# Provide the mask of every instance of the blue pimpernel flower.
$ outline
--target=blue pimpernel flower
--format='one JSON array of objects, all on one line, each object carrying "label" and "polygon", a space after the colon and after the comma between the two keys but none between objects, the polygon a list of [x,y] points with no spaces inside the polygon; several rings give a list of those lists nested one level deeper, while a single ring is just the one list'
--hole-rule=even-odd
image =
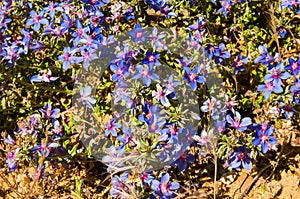
[{"label": "blue pimpernel flower", "polygon": [[163,106],[169,107],[171,105],[167,97],[171,92],[167,91],[169,90],[164,89],[158,84],[157,83],[156,88],[157,90],[152,91],[152,96],[155,101],[160,102],[161,102]]},{"label": "blue pimpernel flower", "polygon": [[256,136],[254,140],[252,141],[253,145],[258,146],[260,145],[261,147],[261,151],[264,153],[266,153],[270,147],[269,146],[269,145],[273,145],[277,143],[277,139],[276,138],[272,136],[273,132],[273,128],[272,127],[268,127],[267,130],[263,131],[259,130],[256,130]]},{"label": "blue pimpernel flower", "polygon": [[89,86],[87,86],[80,88],[80,101],[85,105],[90,108],[92,108],[95,103],[96,103],[96,99],[91,97],[90,97],[92,89],[92,87],[88,85]]},{"label": "blue pimpernel flower", "polygon": [[136,140],[133,136],[131,132],[131,128],[127,128],[124,126],[122,126],[122,133],[124,134],[120,134],[117,138],[118,141],[124,143],[119,147],[122,148],[127,145],[131,146],[135,146],[137,145],[137,141]]},{"label": "blue pimpernel flower", "polygon": [[40,144],[35,146],[31,149],[31,153],[33,153],[37,152],[42,156],[48,157],[53,150],[53,149],[58,147],[59,145],[56,143],[54,143],[48,142],[46,145],[43,143]]},{"label": "blue pimpernel flower", "polygon": [[262,56],[257,57],[254,61],[255,64],[261,63],[265,65],[268,64],[272,63],[274,60],[274,58],[268,53],[267,46],[265,43],[264,45],[260,45],[258,48],[258,50],[261,55]]},{"label": "blue pimpernel flower", "polygon": [[282,38],[284,38],[286,36],[287,32],[287,30],[283,27],[285,26],[280,26],[276,28],[276,31],[278,35]]},{"label": "blue pimpernel flower", "polygon": [[121,127],[121,124],[117,123],[115,123],[115,119],[114,118],[110,120],[110,122],[105,123],[104,126],[106,130],[105,131],[105,135],[108,136],[109,136],[110,133],[113,136],[117,136],[117,131],[116,129]]},{"label": "blue pimpernel flower", "polygon": [[110,189],[110,193],[111,197],[118,197],[123,198],[122,196],[122,192],[124,192],[129,188],[124,184],[127,182],[128,178],[128,172],[124,172],[120,177],[116,175],[113,177],[112,178],[112,188]]},{"label": "blue pimpernel flower", "polygon": [[229,158],[229,166],[238,170],[241,165],[247,170],[251,170],[252,168],[252,164],[250,156],[250,154],[249,150],[247,150],[245,146],[240,146],[242,147],[238,147]]},{"label": "blue pimpernel flower", "polygon": [[13,151],[8,153],[6,159],[6,164],[9,169],[11,172],[15,171],[17,166],[18,166],[18,156],[20,149],[21,148],[18,148]]},{"label": "blue pimpernel flower", "polygon": [[260,92],[264,92],[264,98],[267,99],[268,99],[273,91],[275,93],[278,94],[283,92],[283,87],[282,89],[281,85],[275,84],[271,81],[266,81],[264,85],[259,85],[257,90]]},{"label": "blue pimpernel flower", "polygon": [[225,65],[224,60],[225,59],[231,58],[229,57],[231,56],[229,52],[225,51],[225,45],[224,43],[220,43],[218,49],[217,47],[218,52],[214,54],[216,55],[215,56],[214,59],[216,64],[218,64]]},{"label": "blue pimpernel flower", "polygon": [[206,24],[207,23],[203,16],[199,17],[199,18],[196,22],[195,24],[188,26],[188,30],[189,29],[194,31],[202,29]]},{"label": "blue pimpernel flower", "polygon": [[48,12],[51,19],[53,19],[55,15],[55,11],[65,12],[64,11],[63,9],[60,5],[60,3],[56,3],[50,2],[48,6],[43,9],[44,11]]},{"label": "blue pimpernel flower", "polygon": [[77,64],[83,61],[83,57],[75,57],[74,54],[79,50],[76,48],[72,48],[72,49],[69,47],[64,47],[64,52],[62,56],[61,54],[58,58],[58,61],[63,62],[63,69],[66,70],[70,67],[71,64]]},{"label": "blue pimpernel flower", "polygon": [[108,173],[109,172],[115,167],[120,166],[120,167],[124,165],[124,162],[120,160],[124,153],[124,147],[116,149],[117,148],[113,145],[106,150],[106,154],[108,154],[102,158],[102,161],[107,164],[109,165],[107,169]]},{"label": "blue pimpernel flower", "polygon": [[114,81],[115,82],[121,80],[119,79],[124,79],[126,77],[130,74],[128,70],[124,65],[124,61],[122,60],[121,60],[116,63],[114,63],[110,65],[110,70],[115,73],[112,76],[112,81]]},{"label": "blue pimpernel flower", "polygon": [[201,76],[199,76],[200,71],[200,67],[198,66],[197,66],[192,70],[191,71],[189,67],[184,67],[185,73],[184,80],[188,81],[192,90],[195,91],[197,88],[197,83],[204,83],[206,81],[205,77]]},{"label": "blue pimpernel flower", "polygon": [[243,57],[242,55],[238,55],[238,57],[236,61],[236,63],[235,61],[232,65],[234,68],[234,72],[235,76],[239,71],[244,71],[246,67],[245,64],[247,64],[248,60],[248,57]]},{"label": "blue pimpernel flower", "polygon": [[294,76],[297,76],[299,72],[300,68],[300,58],[299,58],[296,60],[295,60],[292,58],[288,58],[289,64],[285,69],[288,70],[290,70]]},{"label": "blue pimpernel flower", "polygon": [[11,145],[15,145],[15,142],[9,134],[5,139],[4,142]]},{"label": "blue pimpernel flower", "polygon": [[142,114],[139,115],[138,118],[140,122],[145,122],[148,126],[155,118],[159,118],[159,114],[158,114],[160,110],[159,109],[158,105],[156,104],[153,105],[149,103],[144,103],[146,104],[142,105]]},{"label": "blue pimpernel flower", "polygon": [[222,0],[221,3],[222,9],[221,7],[218,11],[218,14],[222,12],[223,12],[224,16],[226,17],[229,10],[230,10],[232,3],[232,1],[230,0]]},{"label": "blue pimpernel flower", "polygon": [[281,85],[282,81],[280,80],[284,80],[289,78],[290,77],[290,73],[286,72],[282,72],[284,69],[284,64],[282,62],[277,65],[277,66],[272,68],[267,71],[272,74],[268,74],[264,77],[264,81],[267,82],[267,81],[270,82],[272,81],[275,85]]},{"label": "blue pimpernel flower", "polygon": [[126,20],[128,20],[135,19],[135,15],[134,11],[132,7],[130,7],[126,9],[123,13],[123,14],[126,18]]},{"label": "blue pimpernel flower", "polygon": [[49,21],[45,18],[44,17],[44,12],[43,10],[38,13],[38,14],[33,10],[29,12],[31,13],[30,14],[31,18],[26,20],[26,26],[29,26],[34,25],[34,28],[33,28],[35,32],[38,32],[40,28],[41,24],[46,25],[50,24],[49,23]]},{"label": "blue pimpernel flower", "polygon": [[132,76],[133,79],[137,79],[141,78],[145,86],[150,86],[151,82],[151,81],[155,81],[159,80],[159,76],[155,73],[155,71],[151,65],[147,66],[148,65],[142,66],[144,65],[138,65],[134,68],[138,71]]},{"label": "blue pimpernel flower", "polygon": [[50,69],[46,70],[41,70],[39,75],[35,75],[30,78],[30,81],[33,82],[50,82],[54,81],[58,79],[58,77],[52,77],[52,73]]},{"label": "blue pimpernel flower", "polygon": [[81,51],[81,53],[83,60],[83,67],[86,71],[88,69],[89,63],[93,60],[97,59],[99,57],[95,54],[96,50],[93,48],[88,48],[84,47]]},{"label": "blue pimpernel flower", "polygon": [[60,109],[58,108],[54,108],[52,111],[52,107],[50,103],[47,103],[45,109],[40,108],[39,111],[43,114],[44,118],[49,119],[57,119],[59,116]]},{"label": "blue pimpernel flower", "polygon": [[151,67],[156,66],[160,66],[161,64],[158,59],[159,59],[160,54],[158,53],[153,53],[149,51],[146,52],[146,57],[142,60],[142,64],[145,64],[151,66]]},{"label": "blue pimpernel flower", "polygon": [[135,29],[128,32],[128,34],[132,37],[134,42],[137,43],[135,42],[143,41],[143,42],[145,41],[146,31],[142,29],[141,25],[140,24],[136,24]]},{"label": "blue pimpernel flower", "polygon": [[241,120],[241,116],[239,112],[233,110],[233,119],[231,115],[227,115],[226,118],[227,122],[231,125],[229,126],[232,127],[236,129],[240,132],[241,132],[247,129],[247,127],[251,124],[252,124],[251,118],[247,117],[246,117],[242,119]]},{"label": "blue pimpernel flower", "polygon": [[176,194],[172,191],[179,189],[180,186],[179,183],[175,182],[169,182],[170,178],[169,174],[167,173],[163,173],[161,178],[160,181],[156,180],[152,180],[151,183],[151,189],[155,191],[155,195],[156,194],[162,199],[175,198],[176,196]]},{"label": "blue pimpernel flower", "polygon": [[39,41],[34,39],[33,43],[30,47],[31,50],[32,48],[33,52],[40,50],[42,50],[44,48],[44,44],[43,43]]},{"label": "blue pimpernel flower", "polygon": [[181,156],[180,156],[178,160],[177,160],[173,163],[170,165],[177,165],[180,172],[181,171],[185,171],[187,167],[187,164],[190,163],[190,164],[194,162],[195,160],[195,159],[194,155],[190,154],[186,153],[188,152],[183,152]]},{"label": "blue pimpernel flower", "polygon": [[293,107],[294,106],[290,103],[285,104],[283,101],[280,101],[279,103],[279,107],[281,111],[281,113],[284,113],[286,118],[286,119],[290,119],[292,116],[296,111]]},{"label": "blue pimpernel flower", "polygon": [[215,56],[219,56],[219,49],[218,47],[211,44],[208,44],[205,49],[205,50],[208,54],[208,58],[211,59]]}]

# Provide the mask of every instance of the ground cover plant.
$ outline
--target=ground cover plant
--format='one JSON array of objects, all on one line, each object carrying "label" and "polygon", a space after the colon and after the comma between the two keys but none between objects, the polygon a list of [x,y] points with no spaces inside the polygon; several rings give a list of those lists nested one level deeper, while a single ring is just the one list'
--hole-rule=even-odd
[{"label": "ground cover plant", "polygon": [[0,197],[7,198],[211,198],[298,198],[300,182],[300,135],[299,131],[300,71],[300,0],[206,0],[181,1],[163,0],[125,1],[102,0],[34,1],[3,0],[0,6],[0,87],[1,99],[0,130],[1,186]]}]

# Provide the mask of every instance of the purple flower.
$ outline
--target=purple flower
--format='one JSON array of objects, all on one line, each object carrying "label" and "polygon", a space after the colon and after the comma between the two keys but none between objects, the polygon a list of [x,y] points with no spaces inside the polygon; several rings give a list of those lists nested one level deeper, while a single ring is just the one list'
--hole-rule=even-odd
[{"label": "purple flower", "polygon": [[230,155],[229,162],[229,166],[236,169],[240,169],[238,168],[242,165],[246,170],[251,170],[252,168],[252,164],[250,156],[250,152],[247,150],[245,146],[240,146],[242,147],[237,148],[231,156]]},{"label": "purple flower", "polygon": [[116,128],[120,128],[121,126],[121,124],[117,123],[115,123],[115,119],[114,118],[110,120],[110,122],[105,123],[104,126],[106,130],[105,131],[105,135],[108,136],[109,136],[110,133],[113,136],[117,136],[117,132]]},{"label": "purple flower", "polygon": [[265,64],[269,64],[273,62],[274,60],[274,58],[268,53],[267,46],[265,43],[264,45],[260,45],[258,49],[260,54],[262,55],[258,57],[254,60],[255,65],[256,64],[261,63],[265,65]]},{"label": "purple flower", "polygon": [[218,49],[217,47],[218,52],[216,53],[215,54],[215,63],[218,64],[225,65],[224,60],[225,59],[231,58],[229,57],[231,56],[229,52],[225,51],[225,45],[224,43],[220,43]]},{"label": "purple flower", "polygon": [[238,57],[235,63],[232,64],[232,65],[234,68],[234,72],[235,76],[239,71],[244,71],[246,67],[245,66],[245,65],[248,61],[248,57],[243,57],[242,55],[238,55]]},{"label": "purple flower", "polygon": [[34,28],[33,28],[35,32],[39,32],[38,31],[40,28],[41,24],[48,25],[49,23],[49,21],[45,18],[44,18],[43,14],[44,16],[44,12],[43,10],[38,13],[38,15],[33,9],[30,13],[31,18],[26,20],[26,26],[29,26],[34,25]]},{"label": "purple flower", "polygon": [[247,127],[251,124],[252,124],[251,118],[247,117],[246,117],[242,119],[241,120],[241,116],[239,112],[233,110],[233,114],[234,118],[233,118],[229,115],[226,116],[226,118],[227,122],[231,125],[230,126],[236,129],[238,129],[239,132],[241,132],[247,129]]},{"label": "purple flower", "polygon": [[285,37],[287,33],[286,29],[282,26],[278,27],[276,29],[277,34],[282,38],[284,38]]},{"label": "purple flower", "polygon": [[273,130],[273,128],[272,127],[268,127],[267,129],[262,131],[260,130],[256,130],[256,136],[252,143],[253,143],[253,145],[257,146],[261,145],[261,151],[264,153],[266,153],[270,147],[269,146],[277,143],[277,139],[276,138],[272,136]]},{"label": "purple flower", "polygon": [[75,57],[74,54],[79,50],[76,48],[72,48],[72,49],[69,47],[64,47],[64,54],[59,56],[58,59],[58,61],[63,62],[63,69],[66,70],[70,67],[70,64],[76,64],[83,61],[83,57]]},{"label": "purple flower", "polygon": [[41,108],[39,110],[44,116],[44,118],[48,119],[52,119],[50,118],[55,119],[59,117],[59,115],[60,109],[58,108],[56,108],[52,110],[52,107],[50,103],[47,103],[45,109],[45,110]]},{"label": "purple flower", "polygon": [[272,92],[274,92],[278,94],[283,92],[283,87],[282,89],[281,85],[275,84],[271,81],[267,81],[266,80],[265,85],[259,85],[258,87],[258,91],[260,92],[264,92],[264,98],[267,99],[269,98]]},{"label": "purple flower", "polygon": [[297,60],[292,59],[294,58],[289,58],[288,61],[289,61],[289,65],[287,67],[286,65],[286,70],[288,70],[292,71],[293,75],[296,76],[298,75],[300,68],[300,61],[299,57]]},{"label": "purple flower", "polygon": [[300,80],[298,79],[296,79],[295,84],[296,85],[291,86],[290,90],[292,94],[293,100],[294,101],[298,104],[300,100],[300,99],[299,95],[298,97],[296,96],[300,94]]},{"label": "purple flower", "polygon": [[39,75],[35,75],[30,78],[30,81],[33,82],[50,82],[54,81],[58,79],[58,77],[52,77],[52,73],[50,69],[47,70],[49,71],[45,70],[41,70]]},{"label": "purple flower", "polygon": [[84,105],[88,105],[86,106],[90,108],[94,107],[92,105],[96,103],[96,99],[95,99],[91,97],[90,97],[92,89],[91,86],[87,85],[89,86],[86,86],[82,88],[80,88],[80,95],[81,95],[80,99]]},{"label": "purple flower", "polygon": [[189,67],[184,67],[185,73],[184,80],[187,80],[189,83],[192,90],[195,91],[197,88],[197,83],[204,83],[206,81],[205,77],[201,76],[199,76],[200,70],[200,66],[197,66],[191,71]]},{"label": "purple flower", "polygon": [[151,80],[155,81],[159,80],[159,76],[155,73],[153,68],[150,64],[149,66],[138,65],[135,67],[138,71],[131,77],[134,79],[142,78],[143,82],[145,86],[149,87],[151,83]]},{"label": "purple flower", "polygon": [[215,56],[219,56],[219,49],[218,47],[211,44],[208,44],[205,49],[205,50],[208,54],[208,58],[211,59]]},{"label": "purple flower", "polygon": [[181,156],[180,156],[178,160],[177,160],[173,163],[171,164],[173,165],[177,165],[180,172],[181,171],[185,171],[187,167],[187,163],[191,163],[190,164],[194,162],[195,160],[195,159],[194,155],[190,154],[187,154],[187,152],[183,152]]},{"label": "purple flower", "polygon": [[268,70],[269,73],[271,73],[272,74],[267,74],[264,78],[265,83],[266,82],[271,82],[271,80],[274,84],[275,85],[281,85],[281,80],[284,80],[289,78],[290,77],[290,73],[286,72],[282,72],[280,71],[284,70],[284,64],[282,62],[277,65],[278,66],[271,68],[273,69]]},{"label": "purple flower", "polygon": [[151,189],[155,191],[156,194],[160,196],[161,199],[174,198],[176,197],[176,194],[172,191],[179,189],[180,186],[179,183],[175,182],[169,182],[170,178],[169,174],[167,173],[163,173],[161,178],[160,181],[156,180],[152,180],[151,185]]}]

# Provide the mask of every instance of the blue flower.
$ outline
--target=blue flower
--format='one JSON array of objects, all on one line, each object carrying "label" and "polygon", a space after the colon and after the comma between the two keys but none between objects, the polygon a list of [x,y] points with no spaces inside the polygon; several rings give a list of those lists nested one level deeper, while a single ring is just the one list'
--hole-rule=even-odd
[{"label": "blue flower", "polygon": [[52,111],[52,107],[50,103],[47,103],[45,109],[45,110],[41,108],[39,110],[44,116],[44,118],[49,119],[57,119],[59,116],[60,109],[58,108],[54,108]]},{"label": "blue flower", "polygon": [[222,8],[219,9],[217,13],[219,14],[219,13],[223,12],[225,17],[226,15],[227,17],[227,14],[231,7],[232,3],[232,1],[230,0],[222,0],[221,2]]},{"label": "blue flower", "polygon": [[87,85],[89,86],[86,86],[82,88],[80,88],[80,100],[84,105],[88,105],[86,106],[90,108],[94,107],[92,105],[96,103],[96,99],[95,99],[91,97],[90,97],[92,89],[91,86]]},{"label": "blue flower", "polygon": [[282,101],[279,102],[280,107],[279,107],[281,111],[281,113],[284,113],[286,118],[286,119],[290,119],[291,117],[296,111],[293,107],[293,105],[289,103],[287,104],[286,104]]},{"label": "blue flower", "polygon": [[90,61],[94,60],[98,58],[99,57],[95,54],[96,50],[92,48],[88,48],[84,47],[81,51],[82,58],[83,60],[82,59],[83,63],[83,67],[86,71],[87,70],[89,65]]},{"label": "blue flower", "polygon": [[203,16],[199,17],[199,19],[195,22],[197,23],[189,26],[188,25],[188,29],[189,29],[194,31],[202,29],[206,24],[207,23]]},{"label": "blue flower", "polygon": [[265,83],[266,82],[271,82],[271,80],[274,84],[275,85],[281,85],[281,80],[284,80],[289,78],[290,77],[290,73],[286,72],[282,72],[280,71],[284,70],[284,65],[282,62],[280,63],[275,67],[272,67],[274,68],[268,70],[269,73],[271,73],[272,74],[267,74],[264,78]]},{"label": "blue flower", "polygon": [[157,91],[156,89],[156,91],[152,91],[152,96],[155,101],[160,102],[161,102],[163,106],[169,107],[171,105],[167,97],[171,92],[167,91],[169,90],[163,89],[158,83],[156,86]]},{"label": "blue flower", "polygon": [[41,24],[48,25],[49,23],[49,21],[45,18],[44,18],[43,14],[44,16],[44,12],[43,10],[38,13],[38,15],[33,9],[30,13],[31,18],[26,20],[26,26],[29,26],[34,25],[34,28],[33,28],[35,32],[39,32],[38,31],[40,28]]},{"label": "blue flower", "polygon": [[112,179],[112,188],[110,189],[110,193],[111,197],[118,197],[122,196],[122,192],[126,191],[129,188],[124,184],[127,182],[128,178],[128,173],[126,172],[124,173],[120,176],[121,177],[115,175]]},{"label": "blue flower", "polygon": [[128,32],[128,33],[133,39],[133,40],[135,43],[139,41],[145,41],[146,31],[142,29],[141,25],[140,24],[136,24],[135,29]]},{"label": "blue flower", "polygon": [[246,117],[242,119],[241,120],[241,116],[239,112],[237,111],[233,111],[233,114],[234,118],[231,117],[231,115],[227,115],[226,118],[227,122],[231,125],[230,126],[236,129],[238,129],[239,132],[241,132],[247,129],[247,127],[251,124],[252,124],[251,118],[247,117]]},{"label": "blue flower", "polygon": [[50,69],[49,68],[47,72],[47,70],[42,70],[40,71],[40,75],[35,75],[30,78],[30,81],[33,82],[50,82],[54,81],[58,79],[58,77],[52,77],[52,73]]},{"label": "blue flower", "polygon": [[178,160],[177,160],[173,163],[170,165],[177,165],[180,172],[181,171],[185,171],[187,167],[187,163],[191,163],[190,164],[194,162],[195,160],[195,159],[194,155],[190,154],[187,154],[187,152],[183,152],[181,156],[180,156]]},{"label": "blue flower", "polygon": [[273,130],[273,128],[272,127],[268,127],[267,130],[263,131],[259,130],[256,130],[256,136],[252,143],[256,146],[262,145],[261,146],[261,150],[264,154],[265,153],[268,151],[269,147],[269,145],[273,145],[277,143],[277,139],[276,138],[272,136]]},{"label": "blue flower", "polygon": [[142,60],[142,64],[144,64],[148,65],[152,67],[155,65],[156,66],[160,66],[161,64],[158,59],[160,55],[159,53],[152,53],[148,51],[146,53],[146,57]]},{"label": "blue flower", "polygon": [[254,60],[255,65],[256,64],[261,63],[265,65],[265,64],[269,64],[273,62],[274,60],[274,58],[268,53],[267,46],[265,43],[264,45],[260,45],[258,49],[260,54],[262,55],[258,57]]},{"label": "blue flower", "polygon": [[242,147],[237,148],[229,158],[229,166],[238,170],[241,165],[247,170],[251,170],[252,168],[252,164],[250,156],[250,154],[249,150],[247,150],[245,146],[240,146]]},{"label": "blue flower", "polygon": [[284,69],[292,71],[292,74],[295,76],[297,76],[299,72],[300,68],[300,61],[299,57],[297,60],[295,60],[292,58],[288,58],[289,64],[289,65]]},{"label": "blue flower", "polygon": [[151,80],[155,81],[159,80],[159,77],[155,72],[152,66],[150,65],[148,66],[138,65],[135,67],[138,71],[131,77],[134,79],[142,78],[143,82],[145,86],[149,87],[151,83]]},{"label": "blue flower", "polygon": [[185,73],[184,80],[188,81],[192,90],[195,91],[197,88],[197,83],[204,83],[206,81],[205,77],[201,76],[199,76],[200,70],[200,66],[197,66],[191,71],[189,67],[184,67]]},{"label": "blue flower", "polygon": [[18,166],[18,156],[20,149],[21,148],[18,148],[13,151],[8,153],[6,159],[6,164],[9,169],[11,172],[15,171],[17,166]]},{"label": "blue flower", "polygon": [[83,57],[75,57],[74,54],[79,50],[76,48],[72,48],[72,49],[69,47],[64,47],[64,54],[59,56],[58,59],[58,61],[63,62],[63,69],[66,70],[69,68],[71,64],[78,64],[78,63],[83,61]]},{"label": "blue flower", "polygon": [[264,85],[259,85],[257,90],[260,92],[264,92],[264,98],[267,99],[269,98],[272,92],[276,92],[274,93],[278,94],[283,92],[283,87],[282,89],[281,85],[275,84],[271,81],[266,81]]},{"label": "blue flower", "polygon": [[117,132],[116,128],[120,128],[121,126],[121,124],[117,123],[115,123],[115,119],[114,118],[110,120],[110,122],[104,124],[105,130],[106,128],[105,133],[105,134],[107,137],[110,133],[113,136],[117,136]]},{"label": "blue flower", "polygon": [[285,37],[287,33],[286,29],[282,26],[278,27],[276,29],[277,34],[282,38],[284,38]]},{"label": "blue flower", "polygon": [[158,112],[159,114],[159,109],[157,104],[153,105],[149,103],[144,103],[146,104],[142,105],[142,111],[143,113],[138,116],[138,118],[140,122],[145,122],[148,126],[153,121],[155,117],[159,118]]},{"label": "blue flower", "polygon": [[238,55],[238,57],[235,63],[232,64],[232,65],[234,68],[234,72],[235,76],[239,71],[244,71],[246,67],[245,66],[245,65],[248,61],[248,57],[243,57],[242,55]]},{"label": "blue flower", "polygon": [[130,74],[128,70],[129,69],[124,66],[124,62],[125,61],[121,60],[116,63],[111,64],[110,66],[110,70],[114,72],[114,74],[112,76],[112,81],[116,82],[117,81],[124,79],[124,77],[126,77]]},{"label": "blue flower", "polygon": [[160,196],[161,199],[175,198],[176,196],[176,194],[172,191],[179,189],[180,186],[179,183],[175,182],[169,182],[170,178],[169,174],[167,173],[163,173],[161,178],[160,181],[156,180],[152,180],[151,185],[151,189],[154,190],[157,195]]},{"label": "blue flower", "polygon": [[35,153],[37,150],[41,157],[42,156],[48,157],[53,150],[53,148],[55,148],[59,146],[57,145],[59,144],[55,143],[48,142],[46,145],[43,143],[40,144],[35,146],[31,149],[31,153]]}]

